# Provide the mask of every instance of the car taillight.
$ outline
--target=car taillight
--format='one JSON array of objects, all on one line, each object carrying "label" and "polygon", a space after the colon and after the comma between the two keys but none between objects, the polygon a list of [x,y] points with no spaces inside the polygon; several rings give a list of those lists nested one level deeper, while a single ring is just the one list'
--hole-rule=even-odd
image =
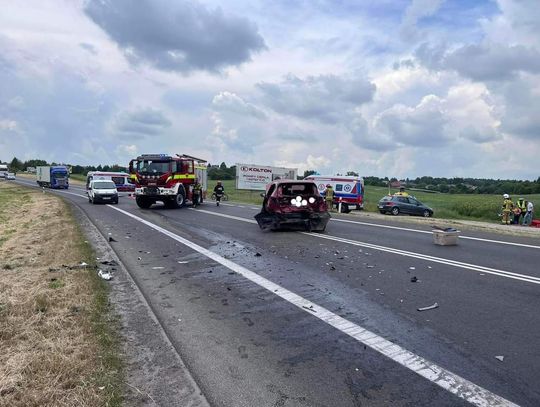
[{"label": "car taillight", "polygon": [[389,206],[393,206],[394,204],[395,203],[391,201],[387,201],[386,203],[385,201],[385,205]]}]

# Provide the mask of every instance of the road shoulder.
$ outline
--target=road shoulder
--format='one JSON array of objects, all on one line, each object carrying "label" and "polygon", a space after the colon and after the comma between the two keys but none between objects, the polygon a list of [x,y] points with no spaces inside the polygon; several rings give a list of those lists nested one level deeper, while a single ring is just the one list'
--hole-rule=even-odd
[{"label": "road shoulder", "polygon": [[125,373],[127,384],[125,404],[131,406],[159,405],[203,407],[209,405],[161,326],[153,311],[127,270],[104,237],[81,209],[75,206],[76,217],[99,257],[98,265],[102,265],[103,269],[111,272],[114,277],[110,281],[110,301],[120,318],[121,332],[126,369]]}]

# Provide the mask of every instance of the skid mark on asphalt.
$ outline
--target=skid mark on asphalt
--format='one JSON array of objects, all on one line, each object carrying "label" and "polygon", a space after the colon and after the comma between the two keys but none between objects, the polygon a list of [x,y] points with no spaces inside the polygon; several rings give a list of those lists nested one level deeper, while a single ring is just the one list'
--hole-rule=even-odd
[{"label": "skid mark on asphalt", "polygon": [[451,393],[477,406],[517,406],[515,404],[430,361],[429,361],[378,335],[278,285],[248,269],[233,262],[168,230],[112,205],[107,206],[163,234],[213,260],[235,272],[263,288],[340,331],[421,376]]}]

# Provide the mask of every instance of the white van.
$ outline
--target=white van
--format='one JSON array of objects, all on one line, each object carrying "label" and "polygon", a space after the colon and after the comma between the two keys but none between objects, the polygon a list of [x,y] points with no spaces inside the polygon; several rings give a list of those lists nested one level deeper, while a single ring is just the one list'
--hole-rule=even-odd
[{"label": "white van", "polygon": [[115,183],[111,180],[94,180],[89,183],[87,194],[88,192],[88,199],[90,203],[95,204],[100,202],[105,203],[118,204],[118,192]]}]

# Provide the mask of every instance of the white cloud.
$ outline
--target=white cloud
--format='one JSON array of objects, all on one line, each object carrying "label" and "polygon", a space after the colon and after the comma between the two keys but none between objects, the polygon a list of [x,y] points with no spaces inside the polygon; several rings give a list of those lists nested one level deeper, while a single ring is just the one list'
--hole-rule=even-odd
[{"label": "white cloud", "polygon": [[263,119],[266,118],[266,114],[263,111],[252,104],[246,102],[241,98],[235,94],[230,92],[221,92],[214,97],[212,101],[212,106],[214,110],[218,111],[235,113],[241,115],[252,116],[259,119]]},{"label": "white cloud", "polygon": [[[134,2],[120,1],[46,0],[39,2],[5,2],[0,18],[0,108],[2,159],[9,155],[24,159],[35,158],[84,164],[124,163],[136,154],[151,152],[185,152],[217,162],[287,163],[331,173],[357,170],[363,174],[409,176],[426,174],[505,177],[538,178],[536,161],[539,153],[540,116],[537,107],[540,94],[540,11],[535,0],[484,2],[476,3],[417,0],[372,2],[269,2],[201,0],[196,2],[166,0]],[[506,147],[525,143],[528,148],[520,153]],[[408,36],[396,39],[400,28]]]},{"label": "white cloud", "polygon": [[401,34],[406,37],[410,37],[416,35],[416,25],[418,21],[425,17],[429,17],[437,12],[445,0],[413,0],[411,2],[405,11],[401,27]]},{"label": "white cloud", "polygon": [[0,119],[0,131],[9,131],[13,132],[18,129],[18,125],[16,121],[7,119]]}]

